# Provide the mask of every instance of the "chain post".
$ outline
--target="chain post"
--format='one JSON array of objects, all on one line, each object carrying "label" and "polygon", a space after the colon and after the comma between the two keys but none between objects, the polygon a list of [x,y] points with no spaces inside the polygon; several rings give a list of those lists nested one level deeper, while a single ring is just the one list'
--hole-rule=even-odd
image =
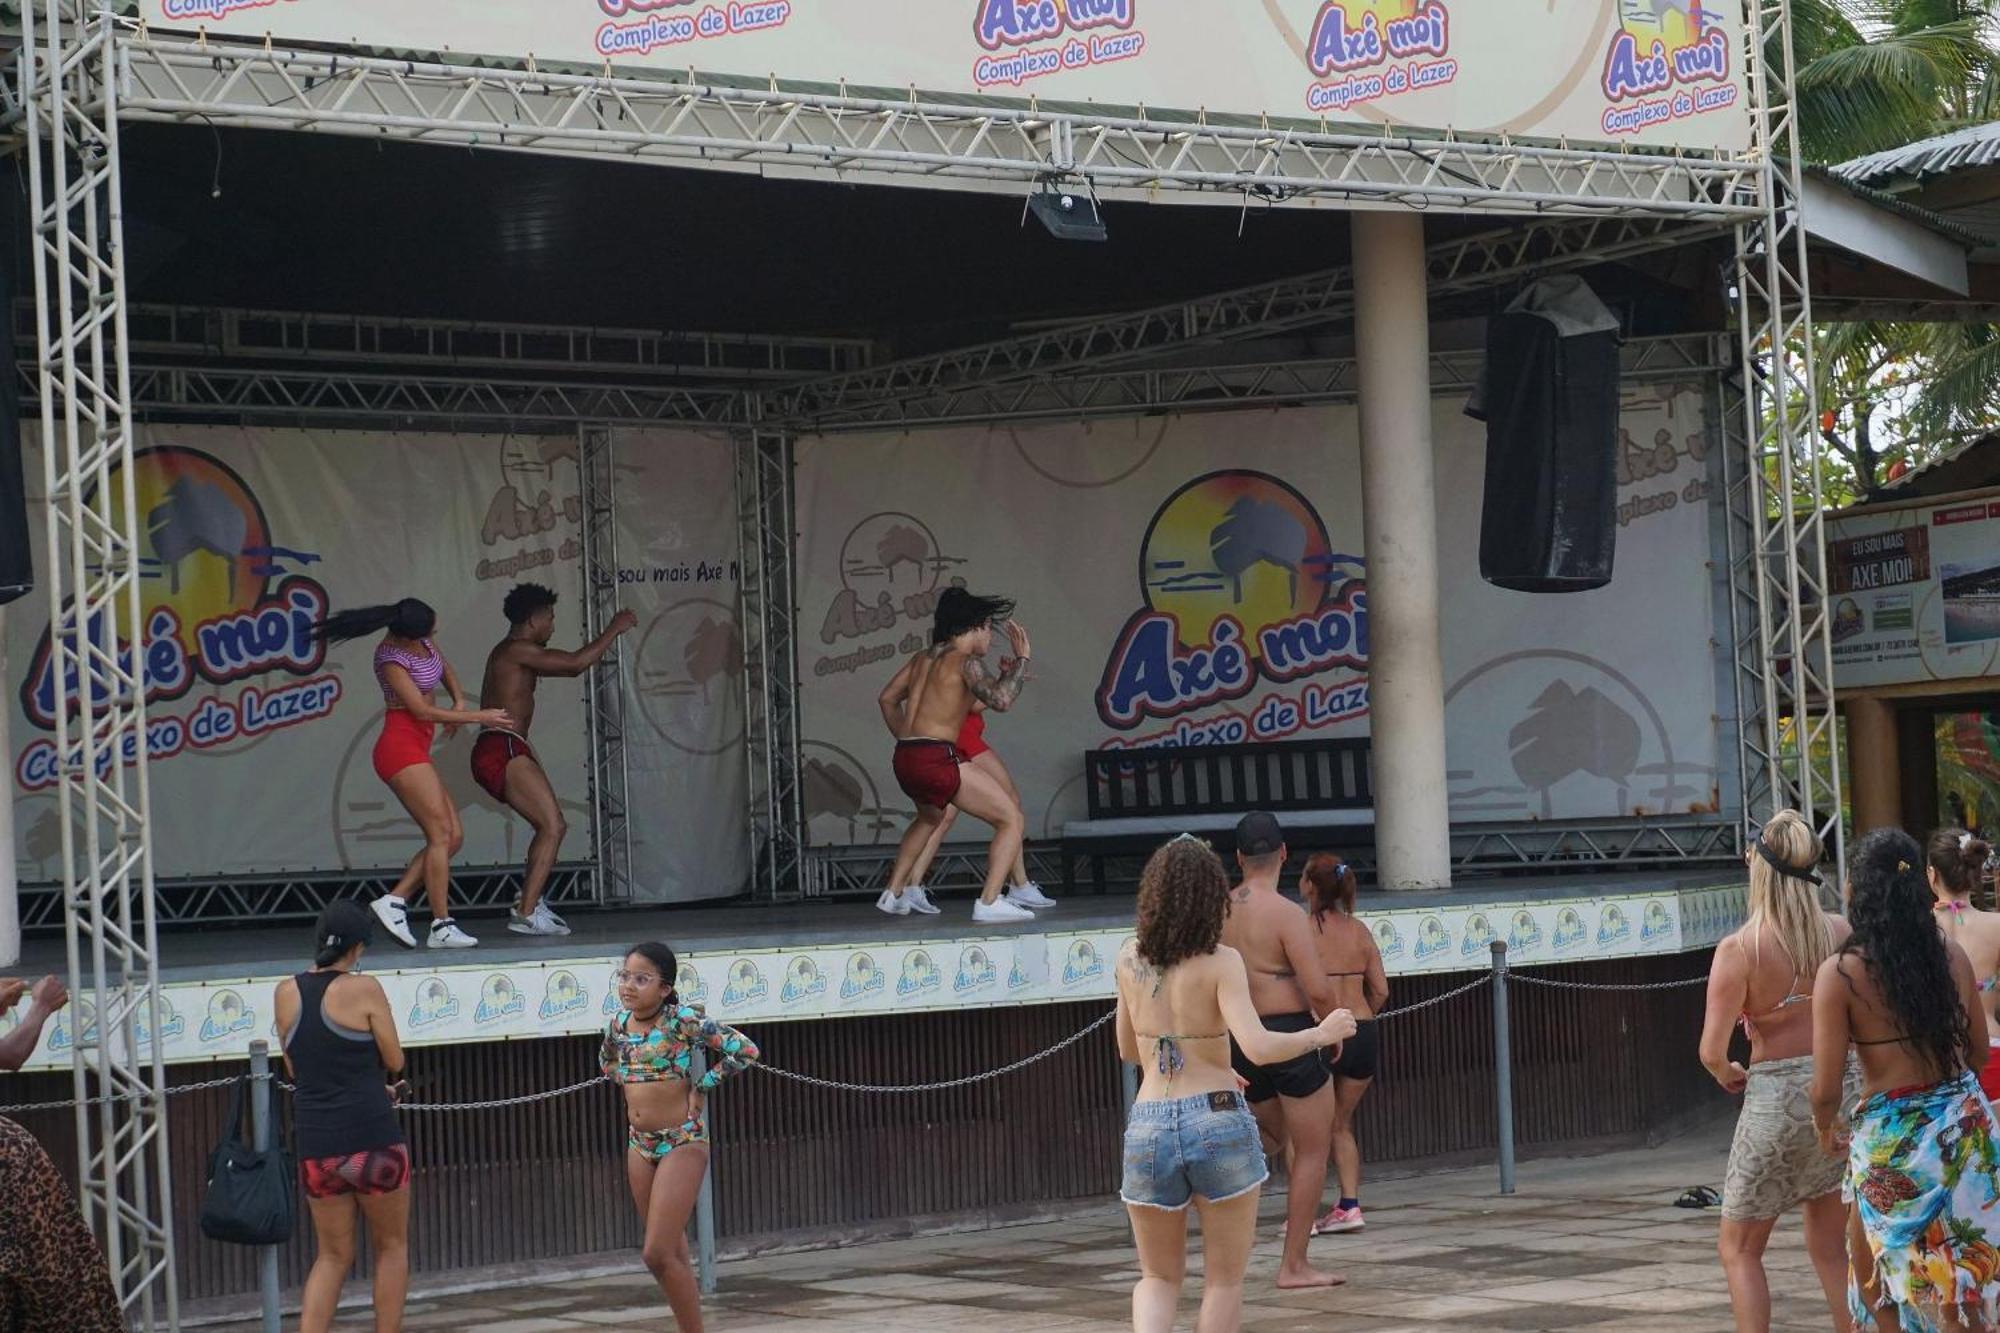
[{"label": "chain post", "polygon": [[[252,1144],[254,1150],[261,1153],[269,1149],[273,1135],[272,1104],[272,1084],[268,1041],[258,1039],[250,1045]],[[259,1246],[259,1285],[263,1333],[280,1333],[280,1285],[277,1246]]]},{"label": "chain post", "polygon": [[1503,939],[1491,941],[1493,998],[1493,1036],[1495,1059],[1500,1192],[1503,1196],[1515,1194],[1515,1154],[1510,1032],[1509,1027],[1507,945]]}]

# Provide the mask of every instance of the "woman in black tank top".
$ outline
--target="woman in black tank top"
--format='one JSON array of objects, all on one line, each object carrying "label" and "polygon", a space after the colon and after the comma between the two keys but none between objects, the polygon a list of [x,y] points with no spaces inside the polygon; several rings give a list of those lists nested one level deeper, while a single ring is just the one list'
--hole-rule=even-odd
[{"label": "woman in black tank top", "polygon": [[275,1008],[287,1066],[295,1084],[293,1132],[318,1251],[302,1295],[301,1333],[323,1333],[330,1329],[342,1286],[354,1260],[357,1220],[366,1219],[374,1258],[373,1302],[378,1333],[398,1333],[408,1285],[407,1244],[410,1160],[395,1106],[404,1090],[402,1052],[386,993],[374,978],[357,974],[359,958],[373,937],[374,918],[359,901],[331,903],[315,926],[315,966],[278,985]]}]

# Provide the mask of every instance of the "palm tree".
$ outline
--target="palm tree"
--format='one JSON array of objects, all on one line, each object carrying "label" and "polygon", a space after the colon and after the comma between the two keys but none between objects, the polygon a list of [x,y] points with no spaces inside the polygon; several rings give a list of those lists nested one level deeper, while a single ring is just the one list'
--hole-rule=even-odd
[{"label": "palm tree", "polygon": [[[1799,128],[1806,159],[1829,165],[2000,118],[2000,25],[1994,0],[1792,0]],[[1851,468],[1852,500],[1871,497],[1897,463],[1917,465],[1963,441],[2000,426],[2000,328],[1990,324],[1863,323],[1822,325],[1817,331],[1823,440]]]}]

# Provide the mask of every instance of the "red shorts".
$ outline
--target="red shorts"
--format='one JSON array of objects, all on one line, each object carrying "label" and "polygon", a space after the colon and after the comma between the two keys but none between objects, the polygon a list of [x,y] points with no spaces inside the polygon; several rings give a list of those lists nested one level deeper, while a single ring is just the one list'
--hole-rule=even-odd
[{"label": "red shorts", "polygon": [[894,753],[893,770],[901,790],[920,805],[942,809],[951,805],[959,790],[961,757],[955,745],[948,741],[920,738],[898,742]]},{"label": "red shorts", "polygon": [[378,1195],[394,1193],[408,1185],[411,1167],[407,1144],[394,1145],[338,1156],[301,1160],[300,1167],[303,1187],[307,1197],[324,1199],[346,1195]]},{"label": "red shorts", "polygon": [[991,750],[984,740],[985,727],[984,714],[979,712],[969,712],[962,726],[957,743],[957,748],[963,761],[969,761]]},{"label": "red shorts", "polygon": [[1990,1045],[1988,1059],[1978,1079],[1990,1102],[2000,1100],[2000,1045]]},{"label": "red shorts", "polygon": [[471,753],[471,772],[477,784],[497,800],[505,803],[505,778],[508,766],[517,757],[535,758],[533,750],[523,738],[504,731],[487,730],[480,733]]},{"label": "red shorts", "polygon": [[431,762],[431,748],[435,731],[435,725],[419,721],[405,709],[391,707],[385,714],[383,729],[374,747],[372,756],[374,769],[378,777],[386,783],[394,776],[410,766]]}]

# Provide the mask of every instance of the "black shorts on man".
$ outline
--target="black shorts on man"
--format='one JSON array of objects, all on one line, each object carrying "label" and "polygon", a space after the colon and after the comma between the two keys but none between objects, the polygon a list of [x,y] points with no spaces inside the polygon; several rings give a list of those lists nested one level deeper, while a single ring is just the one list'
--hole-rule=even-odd
[{"label": "black shorts on man", "polygon": [[[1254,1104],[1279,1096],[1301,1099],[1310,1097],[1326,1085],[1330,1077],[1322,1052],[1313,1050],[1287,1061],[1262,1066],[1252,1063],[1232,1039],[1231,1060],[1233,1069],[1249,1083],[1243,1094],[1247,1102]],[[1318,1025],[1308,1012],[1260,1015],[1260,1021],[1269,1031],[1291,1033],[1310,1030]]]}]

